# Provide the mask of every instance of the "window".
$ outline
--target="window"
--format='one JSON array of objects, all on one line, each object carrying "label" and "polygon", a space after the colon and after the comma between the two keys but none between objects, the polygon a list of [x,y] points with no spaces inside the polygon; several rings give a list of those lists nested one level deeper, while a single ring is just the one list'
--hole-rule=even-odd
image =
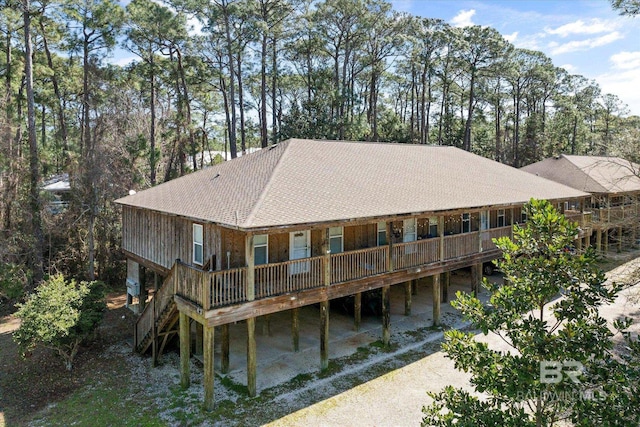
[{"label": "window", "polygon": [[382,246],[387,244],[386,229],[386,222],[378,222],[377,225],[377,244],[378,246]]},{"label": "window", "polygon": [[525,223],[527,220],[527,213],[524,211],[522,211],[521,214],[521,223]]},{"label": "window", "polygon": [[330,253],[334,254],[335,253],[339,253],[343,252],[343,227],[330,227],[329,232],[329,241]]},{"label": "window", "polygon": [[497,212],[497,227],[504,227],[505,225],[505,210],[503,209],[499,209]]},{"label": "window", "polygon": [[260,265],[268,263],[268,235],[255,235],[253,239],[254,249],[254,261],[255,265]]},{"label": "window", "polygon": [[470,214],[468,213],[463,213],[462,216],[462,228],[461,232],[463,233],[467,233],[471,231]]},{"label": "window", "polygon": [[199,265],[203,265],[203,226],[199,224],[193,224],[193,263]]},{"label": "window", "polygon": [[428,237],[430,238],[439,236],[438,235],[438,217],[430,217],[429,220],[429,228]]}]

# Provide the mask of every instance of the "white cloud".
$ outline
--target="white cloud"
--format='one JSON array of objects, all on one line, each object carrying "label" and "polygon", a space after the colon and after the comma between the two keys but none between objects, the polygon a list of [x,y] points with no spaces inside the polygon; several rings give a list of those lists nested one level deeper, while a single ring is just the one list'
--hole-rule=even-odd
[{"label": "white cloud", "polygon": [[633,69],[628,69],[622,72],[609,72],[596,76],[596,80],[602,89],[603,94],[608,93],[615,94],[619,96],[622,102],[628,105],[632,115],[636,115],[640,116],[640,89],[640,67]]},{"label": "white cloud", "polygon": [[577,67],[572,64],[564,64],[559,67],[567,71],[568,73],[573,74],[578,74],[579,72],[579,71],[578,67]]},{"label": "white cloud", "polygon": [[612,55],[609,60],[613,63],[613,69],[627,70],[634,69],[640,69],[640,51],[630,52],[625,51]]},{"label": "white cloud", "polygon": [[129,65],[134,62],[138,61],[140,57],[134,56],[122,56],[112,61],[108,61],[111,63],[117,65],[121,67],[125,67]]},{"label": "white cloud", "polygon": [[577,40],[561,44],[554,42],[549,43],[548,46],[550,48],[551,54],[556,55],[577,51],[582,51],[597,47],[603,46],[614,42],[615,41],[623,38],[622,34],[616,31],[615,31],[600,37],[581,40]]},{"label": "white cloud", "polygon": [[451,24],[456,27],[464,27],[473,26],[472,18],[476,12],[473,8],[470,10],[462,10],[451,20]]},{"label": "white cloud", "polygon": [[554,29],[549,28],[545,28],[545,30],[548,34],[557,35],[564,38],[570,35],[579,34],[595,34],[609,32],[617,26],[612,22],[595,18],[587,22],[580,20],[560,26]]},{"label": "white cloud", "polygon": [[517,31],[511,34],[505,35],[504,34],[504,39],[511,43],[513,43],[517,40],[519,32]]}]

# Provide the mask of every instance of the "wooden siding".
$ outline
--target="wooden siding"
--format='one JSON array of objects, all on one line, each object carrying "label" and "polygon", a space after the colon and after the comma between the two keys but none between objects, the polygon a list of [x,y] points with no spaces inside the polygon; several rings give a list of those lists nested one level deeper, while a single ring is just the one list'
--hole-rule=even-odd
[{"label": "wooden siding", "polygon": [[123,218],[123,249],[133,254],[167,270],[171,269],[177,258],[190,264],[193,259],[193,223],[203,224],[203,257],[205,264],[215,254],[216,258],[216,269],[221,269],[220,258],[217,254],[220,253],[220,227],[210,224],[196,222],[178,217],[141,209],[124,206],[122,214]]}]

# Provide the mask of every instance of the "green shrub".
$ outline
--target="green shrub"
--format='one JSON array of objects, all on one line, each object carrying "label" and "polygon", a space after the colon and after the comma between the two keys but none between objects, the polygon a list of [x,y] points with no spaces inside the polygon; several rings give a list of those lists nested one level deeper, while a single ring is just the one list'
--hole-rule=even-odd
[{"label": "green shrub", "polygon": [[23,355],[39,346],[52,349],[60,355],[64,362],[67,370],[71,370],[73,362],[82,341],[92,333],[99,323],[106,308],[104,286],[101,282],[77,282],[73,280],[67,281],[62,274],[51,277],[40,285],[34,294],[29,297],[25,303],[16,305],[19,309],[15,316],[21,319],[21,326],[13,335]]}]

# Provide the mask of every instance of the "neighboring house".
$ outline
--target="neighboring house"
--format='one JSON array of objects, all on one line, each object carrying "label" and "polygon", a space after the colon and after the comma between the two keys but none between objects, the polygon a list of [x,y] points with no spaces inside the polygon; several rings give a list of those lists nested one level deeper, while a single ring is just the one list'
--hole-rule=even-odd
[{"label": "neighboring house", "polygon": [[618,157],[560,155],[523,167],[523,170],[551,180],[591,194],[591,204],[593,232],[591,240],[598,251],[608,252],[609,241],[617,244],[617,250],[621,250],[623,246],[636,245],[639,222],[640,184],[640,165],[628,161]]},{"label": "neighboring house", "polygon": [[411,281],[431,276],[433,285],[433,320],[438,324],[442,287],[448,271],[472,266],[473,287],[480,283],[482,263],[500,256],[491,238],[511,235],[512,224],[524,221],[521,207],[533,197],[581,208],[588,200],[588,194],[453,147],[307,140],[289,140],[257,152],[194,173],[117,200],[123,211],[123,248],[128,261],[128,281],[134,288],[144,271],[154,273],[156,286],[164,280],[136,324],[135,348],[142,353],[151,347],[155,360],[171,331],[179,324],[183,387],[189,384],[190,319],[197,322],[195,330],[204,352],[205,407],[213,407],[213,332],[215,326],[222,326],[222,370],[228,369],[228,323],[247,321],[247,383],[250,395],[256,392],[255,318],[260,316],[291,309],[293,342],[297,343],[297,308],[320,303],[321,331],[321,366],[328,366],[328,300],[353,295],[356,326],[360,318],[361,293],[380,288],[382,295],[383,342],[389,343],[389,287],[403,283],[410,307]]},{"label": "neighboring house", "polygon": [[48,195],[45,199],[47,208],[51,213],[56,214],[60,213],[68,207],[71,188],[68,174],[59,174],[51,177],[42,183],[42,189]]}]

